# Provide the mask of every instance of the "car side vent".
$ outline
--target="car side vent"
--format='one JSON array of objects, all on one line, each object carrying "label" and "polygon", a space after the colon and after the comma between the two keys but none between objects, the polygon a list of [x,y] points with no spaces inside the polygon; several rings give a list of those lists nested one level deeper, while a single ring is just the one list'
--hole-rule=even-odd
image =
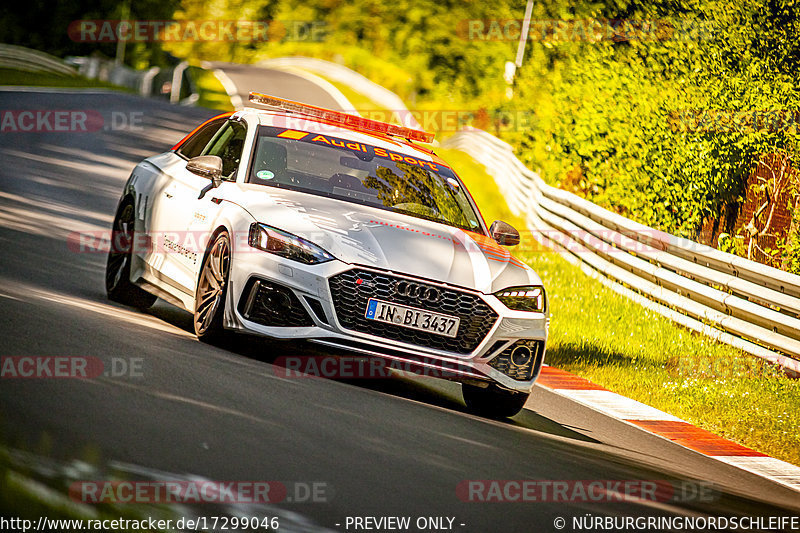
[{"label": "car side vent", "polygon": [[320,322],[325,324],[330,325],[326,315],[323,307],[320,301],[316,299],[304,296],[306,302],[312,310],[315,316]]},{"label": "car side vent", "polygon": [[499,350],[510,341],[506,340],[497,340],[483,355],[483,357],[487,357],[493,354]]},{"label": "car side vent", "polygon": [[265,326],[278,327],[292,327],[313,326],[314,324],[311,317],[292,290],[282,285],[262,279],[251,278],[246,285],[239,303],[239,311],[244,318]]}]

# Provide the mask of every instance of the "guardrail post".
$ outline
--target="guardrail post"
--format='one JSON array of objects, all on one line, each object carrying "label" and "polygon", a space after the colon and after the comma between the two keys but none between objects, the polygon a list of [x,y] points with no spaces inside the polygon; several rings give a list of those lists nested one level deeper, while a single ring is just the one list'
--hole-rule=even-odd
[{"label": "guardrail post", "polygon": [[160,67],[151,67],[143,76],[141,82],[140,90],[140,94],[144,96],[148,96],[152,95],[152,86],[153,80],[160,70]]},{"label": "guardrail post", "polygon": [[180,100],[180,94],[182,86],[182,80],[184,71],[188,68],[188,62],[184,61],[176,66],[173,72],[170,97],[170,103],[178,103]]}]

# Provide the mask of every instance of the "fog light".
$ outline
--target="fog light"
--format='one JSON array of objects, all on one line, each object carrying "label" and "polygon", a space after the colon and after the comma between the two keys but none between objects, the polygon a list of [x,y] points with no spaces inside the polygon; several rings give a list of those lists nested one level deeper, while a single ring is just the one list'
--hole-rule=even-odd
[{"label": "fog light", "polygon": [[498,355],[488,362],[489,366],[517,381],[528,381],[538,374],[543,361],[544,341],[520,340],[505,349]]},{"label": "fog light", "polygon": [[530,364],[532,357],[532,353],[530,349],[527,345],[521,344],[523,345],[518,345],[512,349],[510,356],[510,360],[513,365],[519,367],[524,367]]}]

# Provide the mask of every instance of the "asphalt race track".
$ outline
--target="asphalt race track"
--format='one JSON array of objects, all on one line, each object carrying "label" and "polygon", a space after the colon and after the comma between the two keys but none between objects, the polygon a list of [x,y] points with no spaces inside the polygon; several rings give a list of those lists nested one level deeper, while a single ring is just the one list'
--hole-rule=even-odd
[{"label": "asphalt race track", "polygon": [[[273,363],[283,355],[319,354],[319,349],[304,344],[271,342],[242,337],[223,350],[195,340],[189,315],[161,301],[146,314],[106,301],[103,282],[105,254],[78,251],[73,244],[80,234],[108,230],[122,185],[137,161],[167,149],[214,111],[176,106],[123,93],[38,90],[0,91],[0,109],[91,111],[90,117],[103,116],[93,132],[1,132],[0,139],[0,322],[3,356],[91,356],[102,360],[107,374],[93,379],[0,379],[0,457],[38,482],[64,494],[72,481],[104,479],[278,481],[288,489],[282,503],[229,506],[174,506],[175,515],[246,514],[280,516],[280,531],[346,530],[348,517],[395,516],[454,518],[453,531],[556,531],[556,517],[565,518],[570,532],[572,516],[796,515],[800,509],[798,493],[640,431],[538,388],[522,414],[507,422],[485,420],[466,413],[456,384],[429,379],[398,378],[365,380],[285,379]],[[469,480],[656,480],[674,484],[702,480],[713,490],[702,499],[674,495],[657,501],[597,502],[569,501],[487,503],[462,501],[456,487]],[[248,79],[265,92],[291,82],[292,98],[331,106],[322,90],[292,75],[261,69],[230,74],[238,86]],[[136,502],[125,509],[144,515],[165,512]],[[316,482],[317,497],[306,494]],[[25,509],[0,509],[5,515]]]}]

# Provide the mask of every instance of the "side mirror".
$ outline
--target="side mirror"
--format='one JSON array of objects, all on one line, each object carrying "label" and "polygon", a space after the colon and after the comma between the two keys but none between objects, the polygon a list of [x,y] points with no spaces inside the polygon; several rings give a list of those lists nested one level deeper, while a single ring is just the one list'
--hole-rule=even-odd
[{"label": "side mirror", "polygon": [[490,229],[491,236],[498,244],[506,246],[514,246],[519,244],[520,240],[520,235],[518,231],[508,223],[498,220],[496,220],[491,224]]},{"label": "side mirror", "polygon": [[219,156],[207,155],[205,156],[198,156],[189,160],[186,165],[186,169],[194,174],[211,180],[211,183],[202,189],[198,198],[199,199],[203,198],[208,191],[221,185],[222,181],[222,161]]}]

